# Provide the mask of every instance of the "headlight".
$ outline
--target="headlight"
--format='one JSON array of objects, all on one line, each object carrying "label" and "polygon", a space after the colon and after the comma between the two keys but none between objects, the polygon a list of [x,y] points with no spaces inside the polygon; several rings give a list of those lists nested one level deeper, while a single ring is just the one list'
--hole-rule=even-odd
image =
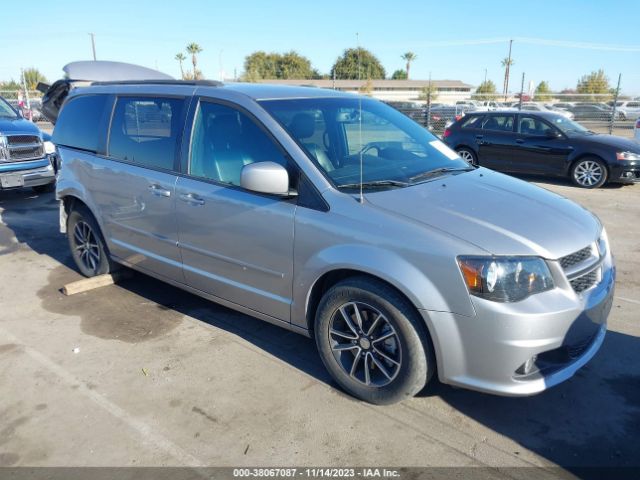
[{"label": "headlight", "polygon": [[543,259],[538,257],[486,257],[464,256],[458,258],[458,263],[470,294],[489,300],[499,302],[516,302],[524,299],[531,295],[549,290],[555,286],[547,264]]},{"label": "headlight", "polygon": [[50,141],[45,141],[43,142],[44,148],[44,150],[46,154],[54,154],[56,150],[56,148],[54,144]]},{"label": "headlight", "polygon": [[616,155],[616,159],[619,160],[640,160],[640,153],[626,151],[624,152],[617,152]]},{"label": "headlight", "polygon": [[6,136],[0,135],[0,161],[8,160],[9,158],[9,153],[7,140]]}]

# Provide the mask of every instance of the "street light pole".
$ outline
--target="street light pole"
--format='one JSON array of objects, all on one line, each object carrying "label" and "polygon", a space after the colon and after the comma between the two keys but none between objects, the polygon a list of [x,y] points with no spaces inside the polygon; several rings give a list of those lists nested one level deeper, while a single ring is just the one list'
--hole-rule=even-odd
[{"label": "street light pole", "polygon": [[92,48],[93,56],[93,60],[96,61],[96,57],[95,40],[95,35],[96,34],[92,33],[87,34],[91,37]]}]

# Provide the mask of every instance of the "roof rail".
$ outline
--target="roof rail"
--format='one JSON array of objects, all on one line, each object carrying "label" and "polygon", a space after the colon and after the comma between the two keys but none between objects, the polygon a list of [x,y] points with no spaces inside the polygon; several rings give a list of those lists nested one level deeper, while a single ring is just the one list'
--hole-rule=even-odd
[{"label": "roof rail", "polygon": [[212,80],[187,80],[161,79],[155,80],[149,79],[151,80],[134,80],[112,81],[100,81],[90,83],[93,85],[177,85],[200,86],[211,86],[216,87],[225,85],[221,82]]}]

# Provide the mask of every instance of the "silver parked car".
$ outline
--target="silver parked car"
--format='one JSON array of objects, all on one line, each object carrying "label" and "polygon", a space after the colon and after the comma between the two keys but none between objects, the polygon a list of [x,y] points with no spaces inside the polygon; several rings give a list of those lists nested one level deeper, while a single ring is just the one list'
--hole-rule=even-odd
[{"label": "silver parked car", "polygon": [[605,229],[594,215],[573,202],[527,183],[487,169],[471,167],[433,135],[397,110],[372,99],[331,90],[280,86],[153,80],[96,84],[70,90],[58,118],[53,137],[62,160],[56,193],[61,203],[61,223],[78,269],[87,276],[108,273],[119,263],[229,307],[314,338],[324,364],[341,388],[362,399],[379,404],[396,402],[418,393],[435,375],[445,383],[497,394],[514,396],[535,394],[569,378],[595,354],[603,341],[614,288],[615,271]]}]

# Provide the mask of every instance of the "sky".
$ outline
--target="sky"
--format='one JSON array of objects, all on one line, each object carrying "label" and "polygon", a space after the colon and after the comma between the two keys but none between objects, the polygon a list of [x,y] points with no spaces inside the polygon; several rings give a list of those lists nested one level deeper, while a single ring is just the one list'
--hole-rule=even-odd
[{"label": "sky", "polygon": [[327,72],[343,50],[359,43],[377,56],[390,75],[396,69],[404,68],[403,53],[410,50],[418,55],[410,71],[412,79],[454,79],[476,86],[487,76],[501,91],[504,71],[499,62],[508,54],[508,39],[514,39],[511,91],[519,90],[522,73],[526,75],[526,85],[544,80],[555,90],[574,87],[582,75],[602,67],[613,85],[622,73],[621,91],[628,94],[640,95],[640,36],[635,24],[640,16],[640,2],[633,0],[476,1],[332,0],[207,1],[203,0],[143,1],[32,0],[28,2],[8,2],[2,6],[3,25],[0,31],[0,80],[18,79],[21,67],[37,67],[51,82],[61,77],[65,63],[92,58],[90,32],[95,34],[97,59],[128,62],[156,68],[177,78],[180,74],[178,62],[174,58],[190,42],[197,42],[204,50],[199,56],[198,67],[208,79],[231,78],[242,73],[244,57],[256,50],[281,52],[294,50],[307,57],[320,72]]}]

